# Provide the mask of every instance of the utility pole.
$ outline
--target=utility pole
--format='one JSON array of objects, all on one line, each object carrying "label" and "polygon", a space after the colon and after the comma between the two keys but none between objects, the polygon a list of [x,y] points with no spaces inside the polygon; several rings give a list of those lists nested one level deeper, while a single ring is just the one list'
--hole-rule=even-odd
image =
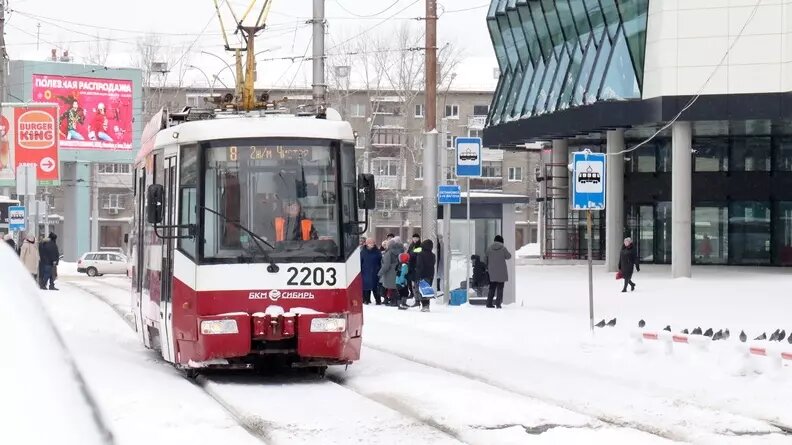
[{"label": "utility pole", "polygon": [[92,166],[91,183],[92,198],[91,221],[91,251],[99,251],[99,177],[98,173],[99,167],[98,163],[94,162]]},{"label": "utility pole", "polygon": [[[437,158],[438,154],[437,108],[437,0],[426,0],[425,65],[425,137],[423,153],[423,175],[422,226],[422,239],[436,241],[437,227]],[[443,241],[448,244],[449,239]]]},{"label": "utility pole", "polygon": [[7,83],[8,61],[5,38],[5,29],[6,19],[5,12],[7,0],[0,0],[0,102],[6,102],[8,82]]},{"label": "utility pole", "polygon": [[326,106],[326,98],[327,86],[325,80],[325,0],[313,0],[313,18],[312,22],[313,28],[313,94],[314,106],[318,110],[322,107]]},{"label": "utility pole", "polygon": [[36,37],[37,39],[36,44],[37,52],[40,48],[40,37],[41,23],[38,23],[37,26],[37,31]]}]

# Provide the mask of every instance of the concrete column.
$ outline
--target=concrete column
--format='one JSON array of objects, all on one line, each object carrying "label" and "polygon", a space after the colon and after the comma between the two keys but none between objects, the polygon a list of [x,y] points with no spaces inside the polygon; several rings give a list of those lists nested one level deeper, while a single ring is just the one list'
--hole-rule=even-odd
[{"label": "concrete column", "polygon": [[[516,213],[514,204],[502,204],[502,235],[504,239],[504,244],[513,257],[507,261],[508,280],[504,286],[504,304],[511,304],[516,303],[516,283],[517,279],[516,274],[516,249],[522,246],[516,246]],[[488,244],[492,240],[487,240]]]},{"label": "concrete column", "polygon": [[672,278],[691,277],[692,249],[691,213],[692,209],[692,127],[690,122],[675,122],[672,128],[672,272]]},{"label": "concrete column", "polygon": [[552,180],[549,186],[552,187],[549,193],[552,197],[553,209],[551,227],[545,229],[552,231],[553,244],[552,249],[558,253],[565,251],[568,247],[568,239],[569,195],[569,169],[568,171],[569,157],[568,142],[564,139],[552,140]]},{"label": "concrete column", "polygon": [[615,155],[625,149],[624,133],[623,129],[607,131],[607,148],[606,197],[606,263],[608,272],[617,272],[620,250],[623,242],[624,226],[624,154]]},{"label": "concrete column", "polygon": [[90,250],[90,187],[91,175],[90,164],[85,162],[64,163],[62,175],[65,185],[64,201],[70,205],[64,205],[64,222],[60,229],[56,227],[55,232],[59,237],[58,241],[64,256],[64,260],[72,262],[77,260],[81,254]]}]

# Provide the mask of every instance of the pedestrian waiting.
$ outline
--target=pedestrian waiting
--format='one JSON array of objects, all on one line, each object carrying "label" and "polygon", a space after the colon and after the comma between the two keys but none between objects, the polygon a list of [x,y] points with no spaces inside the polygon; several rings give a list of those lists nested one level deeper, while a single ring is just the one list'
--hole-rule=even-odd
[{"label": "pedestrian waiting", "polygon": [[508,280],[508,275],[507,260],[511,259],[511,254],[504,245],[504,240],[502,236],[498,235],[494,237],[494,242],[488,248],[486,252],[486,259],[490,285],[486,308],[502,308],[504,289],[505,284]]}]

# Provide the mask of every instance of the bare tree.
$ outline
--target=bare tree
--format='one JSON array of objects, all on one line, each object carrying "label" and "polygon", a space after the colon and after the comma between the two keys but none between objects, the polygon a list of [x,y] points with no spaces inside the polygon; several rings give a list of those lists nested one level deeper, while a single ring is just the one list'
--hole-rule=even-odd
[{"label": "bare tree", "polygon": [[[189,69],[191,48],[187,46],[181,46],[175,47],[163,42],[161,36],[156,34],[148,34],[137,40],[137,52],[132,61],[132,65],[142,70],[143,75],[144,99],[144,112],[148,115],[152,115],[161,107],[167,107],[179,93],[184,84],[186,74]],[[176,87],[173,94],[167,97],[162,97],[165,85]]]},{"label": "bare tree", "polygon": [[107,63],[108,58],[111,52],[112,42],[109,38],[102,37],[97,33],[95,40],[88,43],[88,55],[86,59],[87,62],[94,65],[105,66]]}]

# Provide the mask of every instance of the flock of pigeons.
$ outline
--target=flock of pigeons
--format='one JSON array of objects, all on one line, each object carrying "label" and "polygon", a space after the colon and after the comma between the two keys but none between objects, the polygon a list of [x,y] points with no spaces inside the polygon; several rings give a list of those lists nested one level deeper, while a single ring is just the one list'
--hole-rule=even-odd
[{"label": "flock of pigeons", "polygon": [[[702,335],[710,338],[714,341],[723,340],[728,340],[730,336],[729,328],[716,331],[710,328],[703,332],[701,327],[697,327],[691,331],[684,329],[680,333],[688,335]],[[766,332],[765,332],[753,339],[756,341],[762,341],[764,340],[782,342],[786,339],[792,345],[792,331],[787,338],[786,330],[781,329],[777,329],[768,337]],[[599,328],[610,327],[615,327],[617,322],[616,317],[608,321],[602,320],[594,325]],[[741,342],[745,343],[748,338],[747,334],[742,330],[738,337]],[[643,328],[647,325],[643,319],[638,322],[638,328]],[[668,332],[672,331],[671,326],[667,325],[663,330]]]},{"label": "flock of pigeons", "polygon": [[[680,332],[683,334],[696,335],[703,335],[710,338],[714,341],[721,340],[726,340],[730,338],[730,333],[729,329],[725,329],[714,332],[712,328],[708,328],[704,333],[700,327],[697,327],[691,331],[684,329]],[[770,335],[769,340],[766,331],[754,339],[756,341],[767,340],[781,342],[787,339],[788,343],[792,344],[792,331],[788,338],[786,331],[782,329],[777,329]],[[747,334],[743,331],[741,331],[738,338],[741,342],[745,343],[748,338]],[[644,328],[646,324],[645,320],[640,320],[638,324],[638,328]],[[667,325],[663,330],[668,332],[672,332],[670,325]]]}]

